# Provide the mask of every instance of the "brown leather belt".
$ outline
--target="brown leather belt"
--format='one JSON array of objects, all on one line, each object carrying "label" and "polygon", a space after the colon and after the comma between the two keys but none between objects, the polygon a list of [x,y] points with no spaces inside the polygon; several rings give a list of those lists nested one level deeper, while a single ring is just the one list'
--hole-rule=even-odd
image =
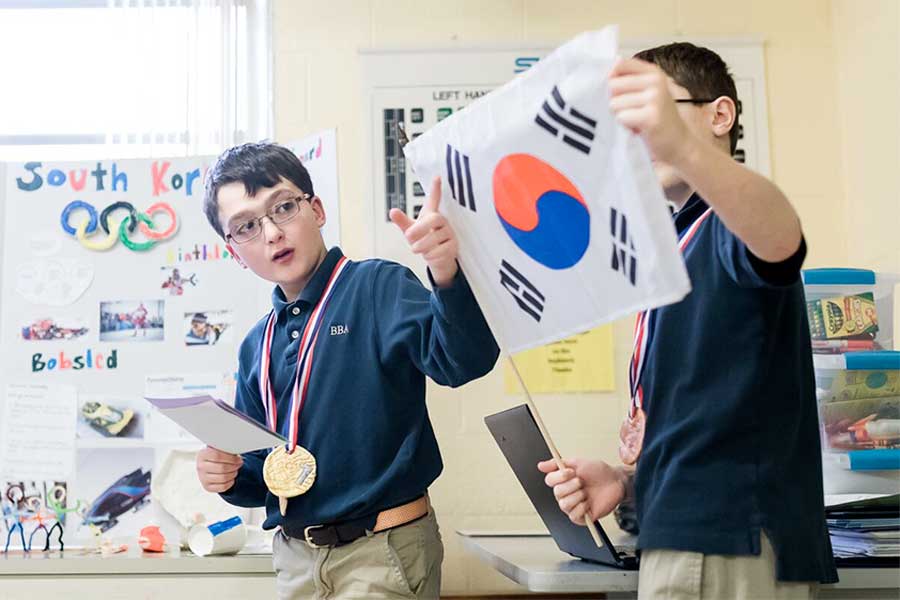
[{"label": "brown leather belt", "polygon": [[424,495],[419,498],[408,503],[380,512],[377,517],[373,532],[378,532],[407,524],[428,514],[429,510],[428,495]]},{"label": "brown leather belt", "polygon": [[[292,535],[288,526],[283,527],[286,535],[304,540],[311,548],[335,547],[348,544],[370,533],[363,523],[371,521],[371,516],[367,518],[333,524],[307,526],[303,530],[301,535]],[[376,533],[408,524],[427,515],[429,511],[428,495],[423,495],[413,501],[379,512],[371,533]]]}]

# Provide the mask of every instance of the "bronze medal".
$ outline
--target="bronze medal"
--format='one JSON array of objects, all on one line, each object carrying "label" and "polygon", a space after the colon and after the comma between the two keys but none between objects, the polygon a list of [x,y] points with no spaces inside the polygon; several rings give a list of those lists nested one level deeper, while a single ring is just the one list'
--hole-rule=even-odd
[{"label": "bronze medal", "polygon": [[619,456],[623,463],[627,465],[632,465],[636,463],[641,452],[645,430],[646,416],[643,410],[639,407],[633,416],[627,417],[623,422],[620,428],[620,439]]},{"label": "bronze medal", "polygon": [[283,445],[273,449],[264,461],[263,474],[265,483],[270,492],[279,498],[279,504],[282,517],[286,512],[288,499],[306,493],[312,486],[316,478],[316,462],[314,457],[308,450],[298,445],[290,454]]}]

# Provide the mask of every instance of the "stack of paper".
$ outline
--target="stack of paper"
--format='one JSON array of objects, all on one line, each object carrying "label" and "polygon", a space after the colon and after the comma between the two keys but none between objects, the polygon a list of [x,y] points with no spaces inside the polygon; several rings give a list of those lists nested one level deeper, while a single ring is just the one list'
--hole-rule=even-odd
[{"label": "stack of paper", "polygon": [[870,495],[826,500],[826,516],[834,554],[839,561],[858,562],[868,562],[874,564],[900,562],[900,494],[895,495]]},{"label": "stack of paper", "polygon": [[229,453],[238,454],[285,444],[286,440],[224,402],[210,396],[206,395],[187,398],[144,398],[161,412],[207,445]]}]

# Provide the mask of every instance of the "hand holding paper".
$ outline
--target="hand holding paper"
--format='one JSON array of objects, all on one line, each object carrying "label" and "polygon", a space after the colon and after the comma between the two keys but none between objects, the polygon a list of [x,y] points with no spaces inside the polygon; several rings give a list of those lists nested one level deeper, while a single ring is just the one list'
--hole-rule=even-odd
[{"label": "hand holding paper", "polygon": [[196,461],[198,477],[204,490],[214,493],[223,493],[232,487],[243,462],[239,455],[231,454],[208,446],[198,453]]}]

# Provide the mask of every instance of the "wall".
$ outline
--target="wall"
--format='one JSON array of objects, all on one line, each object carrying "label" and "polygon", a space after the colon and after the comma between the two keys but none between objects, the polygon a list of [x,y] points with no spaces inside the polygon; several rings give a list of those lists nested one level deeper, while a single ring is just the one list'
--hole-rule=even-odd
[{"label": "wall", "polygon": [[[365,257],[370,249],[365,225],[369,184],[362,175],[366,156],[358,48],[409,46],[416,47],[517,43],[542,44],[561,42],[583,30],[618,22],[623,38],[760,35],[765,39],[773,177],[800,211],[810,248],[807,266],[877,264],[900,272],[893,231],[898,223],[897,148],[897,3],[893,0],[866,2],[811,0],[636,0],[628,2],[601,0],[460,0],[453,2],[430,0],[275,0],[275,99],[276,139],[284,142],[325,127],[337,127],[341,181],[341,228],[345,252],[352,257]],[[521,398],[504,396],[500,368],[486,378],[454,391],[429,387],[429,406],[447,466],[431,492],[442,525],[446,547],[444,594],[488,593],[518,589],[512,583],[464,553],[454,534],[457,529],[533,529],[540,524],[483,425],[482,416],[521,403]],[[614,461],[618,427],[627,403],[625,368],[630,354],[631,319],[615,324],[617,390],[613,393],[539,397],[538,404],[563,456],[592,455]],[[865,65],[871,43],[878,45],[879,61]],[[878,151],[875,161],[868,150],[875,140]]]},{"label": "wall", "polygon": [[844,209],[842,213],[850,262],[870,268],[900,273],[900,243],[896,240],[900,226],[900,99],[900,3],[895,0],[866,0],[862,2],[836,0],[832,3],[837,74],[836,87],[840,114],[841,152],[840,159],[843,173]]}]

